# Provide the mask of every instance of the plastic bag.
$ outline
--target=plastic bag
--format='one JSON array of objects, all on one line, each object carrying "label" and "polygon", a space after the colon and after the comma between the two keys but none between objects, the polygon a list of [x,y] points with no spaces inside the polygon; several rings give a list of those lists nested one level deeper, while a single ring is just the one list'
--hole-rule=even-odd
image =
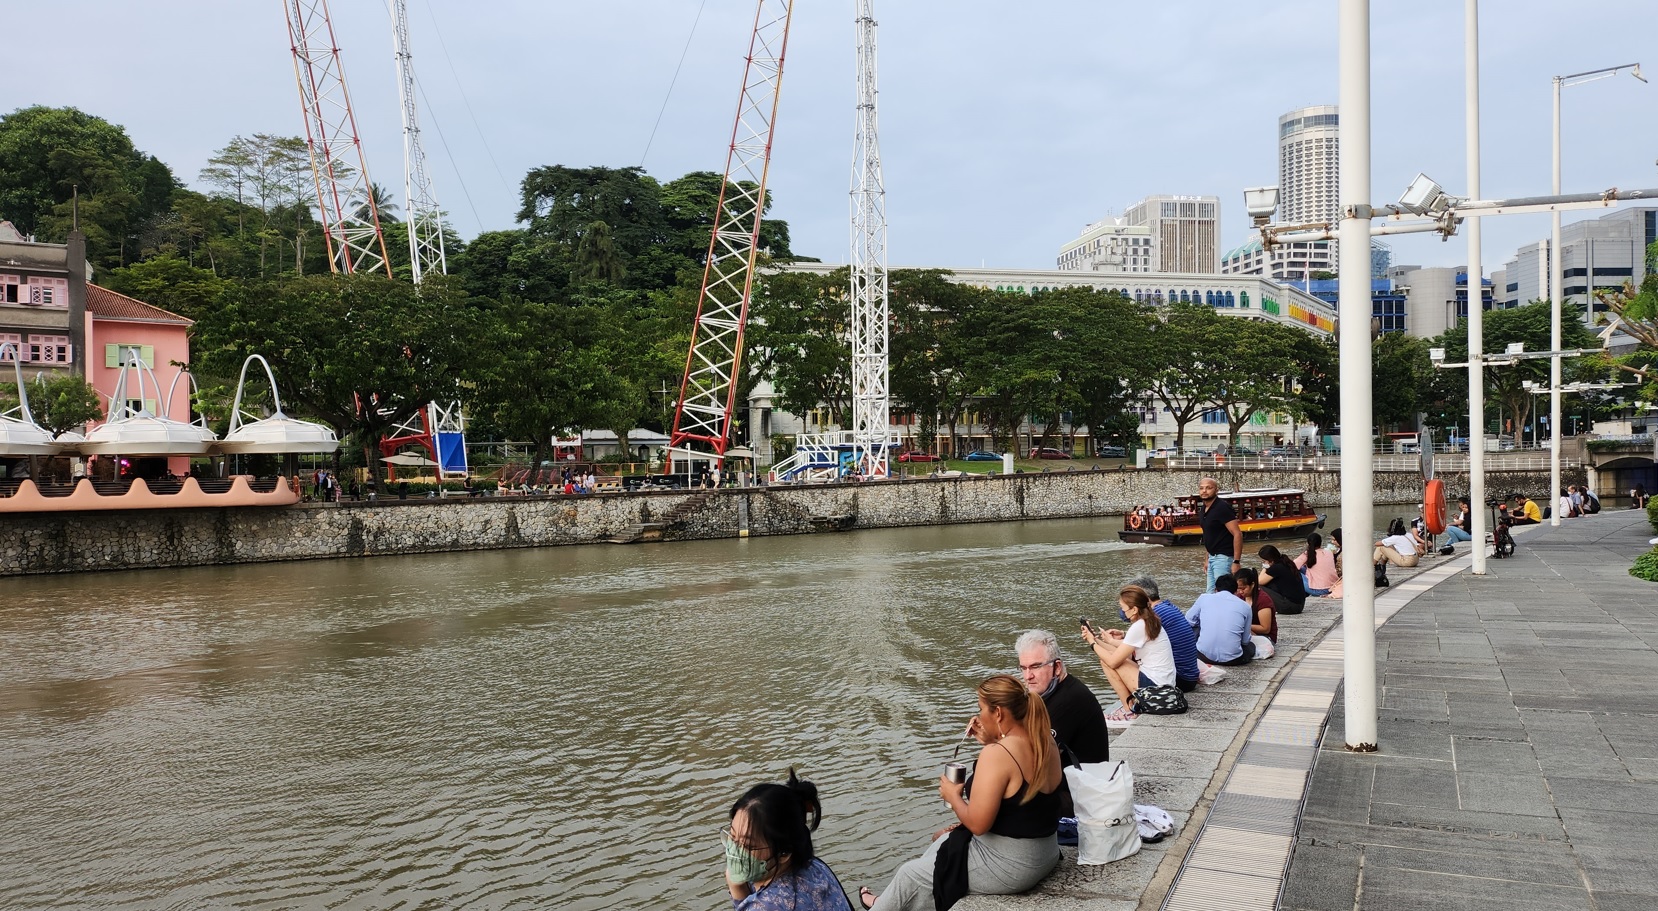
[{"label": "plastic bag", "polygon": [[1261,635],[1253,635],[1252,640],[1255,647],[1254,660],[1268,659],[1274,657],[1276,649],[1274,643],[1266,637]]},{"label": "plastic bag", "polygon": [[1205,685],[1214,685],[1227,677],[1228,673],[1224,668],[1199,661],[1199,682]]},{"label": "plastic bag", "polygon": [[1133,855],[1140,850],[1142,842],[1138,829],[1133,801],[1133,774],[1125,762],[1086,763],[1064,769],[1078,819],[1078,865],[1091,865],[1109,863]]}]

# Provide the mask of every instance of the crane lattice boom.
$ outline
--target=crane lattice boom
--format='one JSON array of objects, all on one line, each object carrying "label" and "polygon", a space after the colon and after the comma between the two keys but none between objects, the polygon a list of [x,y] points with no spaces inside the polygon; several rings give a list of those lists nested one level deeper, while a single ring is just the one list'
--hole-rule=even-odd
[{"label": "crane lattice boom", "polygon": [[877,127],[876,28],[872,0],[859,0],[857,23],[857,123],[852,185],[851,252],[852,442],[859,473],[866,477],[887,477],[891,450],[888,346],[889,334],[885,199]]},{"label": "crane lattice boom", "polygon": [[446,273],[446,257],[440,211],[433,190],[421,141],[416,99],[417,87],[410,48],[406,0],[388,0],[393,21],[395,50],[399,80],[404,141],[405,191],[408,237],[413,283],[420,284],[424,272]]}]

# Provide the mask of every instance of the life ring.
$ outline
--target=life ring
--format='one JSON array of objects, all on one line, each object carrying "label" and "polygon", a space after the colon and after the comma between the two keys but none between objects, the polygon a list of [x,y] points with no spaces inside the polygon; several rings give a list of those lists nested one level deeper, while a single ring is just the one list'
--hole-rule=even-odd
[{"label": "life ring", "polygon": [[1448,510],[1443,481],[1435,478],[1426,482],[1424,497],[1424,515],[1425,523],[1430,534],[1439,535],[1444,533],[1448,525]]},{"label": "life ring", "polygon": [[1144,521],[1143,517],[1138,513],[1133,513],[1129,515],[1129,525],[1131,529],[1138,530],[1142,527]]},{"label": "life ring", "polygon": [[1160,515],[1152,517],[1152,529],[1159,532],[1166,531],[1168,527],[1169,521],[1167,517]]}]

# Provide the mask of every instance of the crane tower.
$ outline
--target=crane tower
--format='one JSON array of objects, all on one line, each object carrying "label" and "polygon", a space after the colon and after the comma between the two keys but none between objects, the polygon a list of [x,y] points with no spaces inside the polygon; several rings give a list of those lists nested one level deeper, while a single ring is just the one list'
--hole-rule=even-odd
[{"label": "crane tower", "polygon": [[857,122],[851,198],[851,250],[852,446],[859,472],[866,477],[887,477],[889,467],[889,317],[885,201],[877,127],[876,24],[873,14],[873,0],[858,0],[857,32]]},{"label": "crane tower", "polygon": [[710,458],[720,463],[729,445],[746,321],[752,290],[775,122],[793,0],[758,0],[755,20],[735,122],[682,383],[669,442],[670,452],[681,456]]},{"label": "crane tower", "polygon": [[296,75],[306,126],[306,135],[317,192],[320,217],[332,271],[339,273],[382,271],[391,276],[384,239],[356,126],[326,0],[284,0]]},{"label": "crane tower", "polygon": [[446,258],[440,211],[434,195],[421,140],[415,95],[417,90],[410,49],[406,0],[388,0],[394,28],[394,41],[402,108],[405,190],[409,250],[413,283],[420,284],[423,273],[431,271],[446,275]]}]

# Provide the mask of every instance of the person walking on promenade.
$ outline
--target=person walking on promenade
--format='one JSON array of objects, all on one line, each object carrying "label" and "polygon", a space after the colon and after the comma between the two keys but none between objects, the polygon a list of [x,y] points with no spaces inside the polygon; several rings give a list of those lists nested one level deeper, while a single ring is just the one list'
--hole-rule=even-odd
[{"label": "person walking on promenade", "polygon": [[[1126,580],[1121,588],[1134,587],[1145,591],[1153,603],[1152,608],[1161,623],[1164,635],[1168,637],[1176,668],[1176,685],[1183,692],[1188,693],[1194,690],[1200,682],[1200,670],[1198,666],[1196,634],[1180,609],[1172,601],[1161,597],[1158,584],[1154,578],[1148,575],[1140,575]],[[1119,608],[1120,617],[1127,623],[1126,613]]]},{"label": "person walking on promenade", "polygon": [[948,906],[966,894],[1017,894],[1036,886],[1062,858],[1057,842],[1059,788],[1064,778],[1046,707],[1041,698],[1013,676],[999,675],[987,679],[977,687],[978,711],[967,730],[982,745],[967,797],[962,784],[940,774],[937,791],[957,817],[958,823],[940,834],[919,858],[906,862],[896,872],[890,885],[878,895],[865,887],[858,890],[862,906],[880,911],[927,911]]},{"label": "person walking on promenade", "polygon": [[1132,621],[1128,631],[1107,630],[1103,638],[1096,638],[1087,626],[1082,629],[1083,637],[1100,661],[1101,666],[1121,704],[1120,708],[1104,718],[1108,726],[1125,726],[1138,718],[1133,705],[1133,692],[1145,687],[1176,683],[1176,668],[1171,645],[1145,591],[1129,585],[1119,592],[1119,606],[1125,617]]},{"label": "person walking on promenade", "polygon": [[1334,548],[1324,549],[1322,536],[1315,532],[1307,536],[1307,550],[1295,559],[1294,564],[1300,571],[1306,593],[1311,596],[1327,597],[1340,581],[1340,576],[1337,570]]},{"label": "person walking on promenade", "polygon": [[725,879],[735,911],[843,911],[851,906],[840,882],[823,860],[815,855],[810,833],[818,827],[822,813],[814,784],[797,778],[793,768],[785,784],[758,784],[744,793],[731,807],[729,825],[720,828],[726,863]]},{"label": "person walking on promenade", "polygon": [[1254,658],[1255,651],[1250,632],[1251,607],[1236,595],[1236,579],[1230,574],[1226,574],[1216,581],[1215,590],[1200,596],[1186,613],[1186,618],[1196,632],[1199,658],[1210,665],[1236,666],[1246,664]]},{"label": "person walking on promenade", "polygon": [[1199,499],[1198,518],[1202,533],[1202,540],[1207,556],[1207,587],[1212,592],[1218,577],[1231,572],[1241,565],[1243,537],[1239,518],[1231,503],[1219,497],[1220,484],[1215,478],[1205,477],[1199,481],[1198,491]]}]

